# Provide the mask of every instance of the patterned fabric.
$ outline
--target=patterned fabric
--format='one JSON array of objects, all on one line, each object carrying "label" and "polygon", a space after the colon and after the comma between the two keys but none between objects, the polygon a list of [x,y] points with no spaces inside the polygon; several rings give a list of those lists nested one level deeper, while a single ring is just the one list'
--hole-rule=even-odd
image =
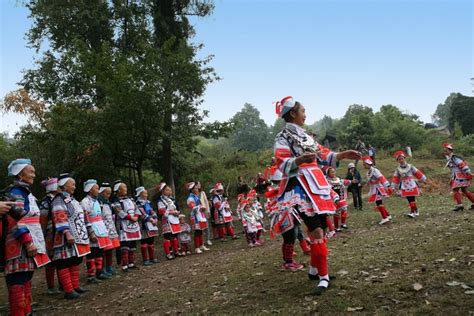
[{"label": "patterned fabric", "polygon": [[138,208],[135,203],[131,198],[127,197],[120,198],[116,197],[112,203],[112,207],[118,215],[117,219],[118,223],[118,230],[120,241],[129,241],[140,240],[141,238],[140,223],[131,221],[130,218],[133,216],[140,216],[141,214]]},{"label": "patterned fabric", "polygon": [[232,213],[230,209],[229,203],[225,200],[223,196],[218,194],[215,194],[212,198],[212,202],[214,206],[215,209],[214,214],[214,223],[217,224],[223,224],[228,222],[232,222]]},{"label": "patterned fabric", "polygon": [[[320,145],[299,126],[291,123],[287,123],[284,129],[277,135],[275,145],[275,154],[276,162],[280,170],[283,174],[279,189],[279,202],[282,207],[289,207],[300,205],[299,211],[304,212],[309,216],[316,214],[333,214],[336,208],[334,204],[335,200],[331,192],[330,186],[320,168],[329,166],[336,167],[336,154],[328,149]],[[318,160],[312,163],[297,166],[295,160],[305,152],[312,152],[318,154]]]},{"label": "patterned fabric", "polygon": [[193,193],[190,193],[187,200],[187,205],[190,210],[190,213],[191,223],[193,230],[203,230],[207,229],[207,221],[204,207],[202,207],[201,202],[199,197]]},{"label": "patterned fabric", "polygon": [[6,215],[7,224],[6,225],[6,236],[5,245],[1,245],[5,250],[5,275],[20,272],[34,271],[36,267],[34,259],[27,256],[25,244],[33,242],[40,252],[44,253],[46,252],[43,235],[40,227],[36,229],[27,223],[28,219],[37,219],[39,227],[39,218],[40,212],[35,197],[31,194],[29,186],[25,183],[17,181],[7,189],[7,190],[12,196],[18,207],[23,208],[23,217],[18,221],[14,219],[9,215]]},{"label": "patterned fabric", "polygon": [[247,233],[255,233],[259,230],[258,227],[258,221],[255,215],[255,213],[250,210],[246,211],[245,210],[242,214],[243,220],[244,218],[246,225],[245,225]]},{"label": "patterned fabric", "polygon": [[158,220],[158,217],[156,213],[153,209],[150,201],[139,198],[136,201],[137,206],[141,214],[140,218],[141,224],[141,229],[142,239],[147,239],[151,237],[156,237],[158,234],[158,228],[156,224],[152,223],[152,220]]},{"label": "patterned fabric", "polygon": [[471,185],[472,179],[471,171],[466,161],[462,158],[453,154],[446,158],[448,159],[446,166],[450,168],[451,172],[451,179],[450,183],[452,188],[468,187]]},{"label": "patterned fabric", "polygon": [[101,196],[99,196],[98,200],[101,207],[102,213],[102,217],[106,227],[107,227],[109,238],[113,239],[117,239],[119,237],[115,226],[114,216],[112,212],[111,203],[107,200]]},{"label": "patterned fabric", "polygon": [[162,234],[172,233],[175,234],[180,232],[181,230],[179,222],[179,214],[171,214],[171,213],[179,210],[177,206],[174,198],[162,195],[158,200],[158,211],[161,217],[162,221]]},{"label": "patterned fabric", "polygon": [[390,184],[380,171],[376,168],[372,166],[367,173],[367,177],[369,188],[369,202],[375,202],[383,199],[388,196],[386,189],[390,187]]},{"label": "patterned fabric", "polygon": [[191,241],[191,234],[190,236],[191,231],[191,227],[188,223],[184,223],[182,224],[181,225],[181,233],[179,233],[179,241],[182,243],[190,243]]},{"label": "patterned fabric", "polygon": [[421,194],[421,190],[418,185],[417,180],[422,181],[426,181],[426,176],[414,166],[410,164],[403,165],[399,165],[395,171],[391,181],[393,189],[399,189],[401,197],[414,196],[418,196]]},{"label": "patterned fabric", "polygon": [[347,203],[347,192],[346,187],[348,187],[351,183],[351,181],[337,177],[332,178],[328,177],[328,181],[331,186],[333,191],[338,195],[339,199],[339,200],[336,205],[337,210],[335,211],[339,212],[347,209],[348,204]]},{"label": "patterned fabric", "polygon": [[53,227],[52,212],[52,201],[55,195],[49,193],[42,199],[39,206],[40,212],[41,221],[44,228],[44,234],[45,242],[49,257],[52,257],[54,229]]},{"label": "patterned fabric", "polygon": [[73,237],[75,244],[82,245],[89,245],[89,239],[86,220],[84,211],[78,201],[72,196],[65,192],[61,192],[54,197],[52,205],[53,222],[56,230],[55,235],[53,260],[59,260],[66,259],[77,256],[81,256],[84,254],[78,253],[77,246],[67,244],[65,233],[68,231]]},{"label": "patterned fabric", "polygon": [[[102,215],[102,210],[98,201],[98,200],[89,195],[87,195],[81,202],[81,207],[83,208],[85,215],[87,219],[87,225],[89,232],[93,232],[97,237],[101,237],[103,238],[108,237],[108,230],[103,220]],[[91,247],[99,247],[101,248],[98,241],[95,242],[91,241],[90,244]]]}]

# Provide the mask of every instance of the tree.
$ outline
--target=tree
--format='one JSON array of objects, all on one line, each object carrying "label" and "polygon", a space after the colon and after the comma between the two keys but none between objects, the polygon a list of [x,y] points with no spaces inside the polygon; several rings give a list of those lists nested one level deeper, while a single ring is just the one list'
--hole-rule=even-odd
[{"label": "tree", "polygon": [[435,112],[432,116],[432,118],[433,122],[439,126],[448,125],[450,120],[451,112],[451,107],[453,103],[458,98],[463,95],[459,93],[451,93],[447,98],[444,103],[439,104]]},{"label": "tree", "polygon": [[394,105],[385,105],[381,107],[379,112],[375,113],[373,121],[374,133],[370,140],[372,145],[380,148],[389,149],[398,149],[410,146],[413,148],[419,148],[424,142],[427,136],[427,132],[424,128],[422,122],[418,120],[418,116],[412,114],[404,113]]},{"label": "tree", "polygon": [[235,126],[235,131],[231,137],[231,142],[234,147],[240,150],[255,151],[267,148],[271,148],[273,144],[273,138],[270,130],[263,119],[260,118],[260,112],[255,107],[248,103],[245,103],[241,111],[240,111],[234,115],[231,121]]},{"label": "tree", "polygon": [[456,127],[458,126],[464,135],[474,134],[474,97],[470,97],[459,94],[452,102],[450,109],[450,114],[448,122],[448,126],[453,132],[456,131]]},{"label": "tree", "polygon": [[350,106],[341,120],[334,125],[334,129],[337,130],[337,138],[341,145],[347,146],[353,148],[359,138],[370,141],[370,139],[374,134],[374,130],[372,122],[374,115],[373,110],[369,107],[355,104]]},{"label": "tree", "polygon": [[[77,134],[82,146],[95,155],[101,154],[111,158],[107,174],[126,176],[132,185],[143,183],[143,168],[152,168],[164,175],[169,184],[174,185],[173,157],[192,148],[196,143],[191,139],[202,131],[209,133],[212,127],[226,129],[222,124],[209,124],[205,128],[200,124],[207,113],[198,110],[206,85],[218,78],[212,68],[207,66],[211,58],[197,59],[196,55],[201,46],[189,43],[194,31],[188,20],[188,15],[207,16],[212,12],[213,4],[205,0],[187,0],[165,1],[152,0],[94,1],[81,0],[69,2],[49,0],[32,0],[27,3],[34,23],[27,35],[30,45],[35,48],[40,56],[37,68],[26,71],[22,84],[25,90],[33,99],[45,104],[45,112],[54,111],[55,107],[80,109],[67,111],[80,115],[87,113],[86,134]],[[50,132],[46,123],[26,131],[29,137],[36,133],[40,136]],[[64,151],[71,156],[64,161],[73,161],[77,152]],[[49,121],[60,119],[55,115],[50,115]]]}]

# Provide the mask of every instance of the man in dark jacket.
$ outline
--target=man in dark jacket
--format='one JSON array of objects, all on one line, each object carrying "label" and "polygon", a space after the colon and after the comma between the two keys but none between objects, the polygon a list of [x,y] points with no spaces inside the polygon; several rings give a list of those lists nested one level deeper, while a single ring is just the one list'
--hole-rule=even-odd
[{"label": "man in dark jacket", "polygon": [[348,190],[352,193],[353,199],[354,208],[357,209],[362,210],[362,201],[361,192],[362,184],[362,180],[361,176],[359,172],[356,168],[354,163],[349,163],[348,166],[348,171],[346,177],[346,179],[351,180],[351,184],[349,185]]}]

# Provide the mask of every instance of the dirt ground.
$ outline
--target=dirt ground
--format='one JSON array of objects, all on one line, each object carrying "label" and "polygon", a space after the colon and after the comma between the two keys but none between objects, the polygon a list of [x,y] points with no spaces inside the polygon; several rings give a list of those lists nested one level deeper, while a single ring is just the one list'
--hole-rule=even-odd
[{"label": "dirt ground", "polygon": [[[244,239],[225,242],[216,241],[209,252],[168,261],[164,258],[160,240],[156,244],[161,263],[145,268],[139,259],[139,270],[127,274],[121,273],[99,285],[85,286],[90,290],[81,299],[72,301],[63,300],[62,295],[49,296],[45,294],[44,270],[35,272],[33,293],[34,309],[38,315],[54,315],[75,314],[79,315],[146,314],[299,314],[339,314],[356,313],[385,315],[389,314],[474,315],[474,211],[452,212],[453,202],[449,195],[432,192],[419,198],[420,217],[413,219],[406,217],[407,201],[396,197],[389,198],[386,203],[394,218],[393,222],[385,226],[378,226],[379,215],[366,203],[364,211],[349,210],[349,229],[329,241],[331,274],[337,277],[323,296],[317,297],[310,294],[316,283],[308,280],[306,271],[296,272],[284,272],[280,271],[281,259],[281,237],[270,241],[268,233],[264,235],[265,245],[255,248],[248,248]],[[7,297],[5,285],[0,283],[0,315],[7,315]],[[296,245],[298,261],[307,264],[308,259]],[[85,271],[81,274],[85,285]],[[236,232],[241,230],[237,225]]]}]

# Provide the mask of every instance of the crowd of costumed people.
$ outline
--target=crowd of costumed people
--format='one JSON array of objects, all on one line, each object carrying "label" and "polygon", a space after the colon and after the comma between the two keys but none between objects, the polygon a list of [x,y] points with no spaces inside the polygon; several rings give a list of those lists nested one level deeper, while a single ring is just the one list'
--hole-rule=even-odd
[{"label": "crowd of costumed people", "polygon": [[[5,275],[11,316],[32,314],[32,280],[34,271],[43,267],[49,295],[62,293],[65,299],[78,299],[88,290],[80,283],[81,265],[86,264],[87,284],[99,284],[113,278],[116,273],[129,273],[137,269],[136,253],[139,247],[144,267],[159,263],[155,240],[161,234],[164,257],[169,260],[194,254],[199,255],[210,250],[213,240],[240,239],[234,228],[236,218],[241,222],[246,245],[250,248],[261,246],[267,220],[270,237],[280,234],[282,238],[282,271],[304,270],[304,265],[296,261],[294,245],[297,239],[303,252],[309,256],[308,278],[316,281],[313,294],[320,295],[330,286],[328,259],[328,241],[348,227],[348,191],[353,192],[355,209],[362,209],[360,190],[364,182],[368,189],[368,201],[374,204],[381,217],[380,226],[393,220],[383,200],[395,194],[407,199],[409,210],[407,216],[415,218],[421,215],[416,200],[421,194],[420,182],[430,182],[422,172],[407,161],[408,155],[403,151],[397,151],[394,155],[397,165],[390,182],[376,166],[373,159],[355,150],[335,152],[319,144],[304,128],[306,116],[304,105],[288,96],[276,103],[276,114],[287,123],[276,136],[272,164],[263,177],[259,173],[256,188],[238,192],[237,207],[232,208],[221,183],[216,183],[207,194],[199,181],[190,181],[185,185],[189,194],[184,207],[178,205],[171,186],[165,183],[157,184],[158,196],[156,204],[150,201],[147,189],[141,186],[132,190],[121,180],[110,183],[89,179],[79,186],[85,196],[80,202],[74,197],[78,194],[74,177],[67,172],[41,181],[46,195],[39,200],[30,192],[35,180],[35,167],[29,159],[15,159],[8,165],[8,174],[12,179],[12,184],[4,190],[0,204],[0,240],[1,244],[0,265]],[[450,184],[456,205],[453,211],[463,211],[463,195],[469,199],[474,210],[474,194],[468,190],[473,176],[464,158],[454,154],[453,144],[444,144],[443,148],[451,174]],[[353,162],[349,163],[346,178],[337,177],[336,170],[340,160],[362,161],[367,172],[365,182]]]}]

